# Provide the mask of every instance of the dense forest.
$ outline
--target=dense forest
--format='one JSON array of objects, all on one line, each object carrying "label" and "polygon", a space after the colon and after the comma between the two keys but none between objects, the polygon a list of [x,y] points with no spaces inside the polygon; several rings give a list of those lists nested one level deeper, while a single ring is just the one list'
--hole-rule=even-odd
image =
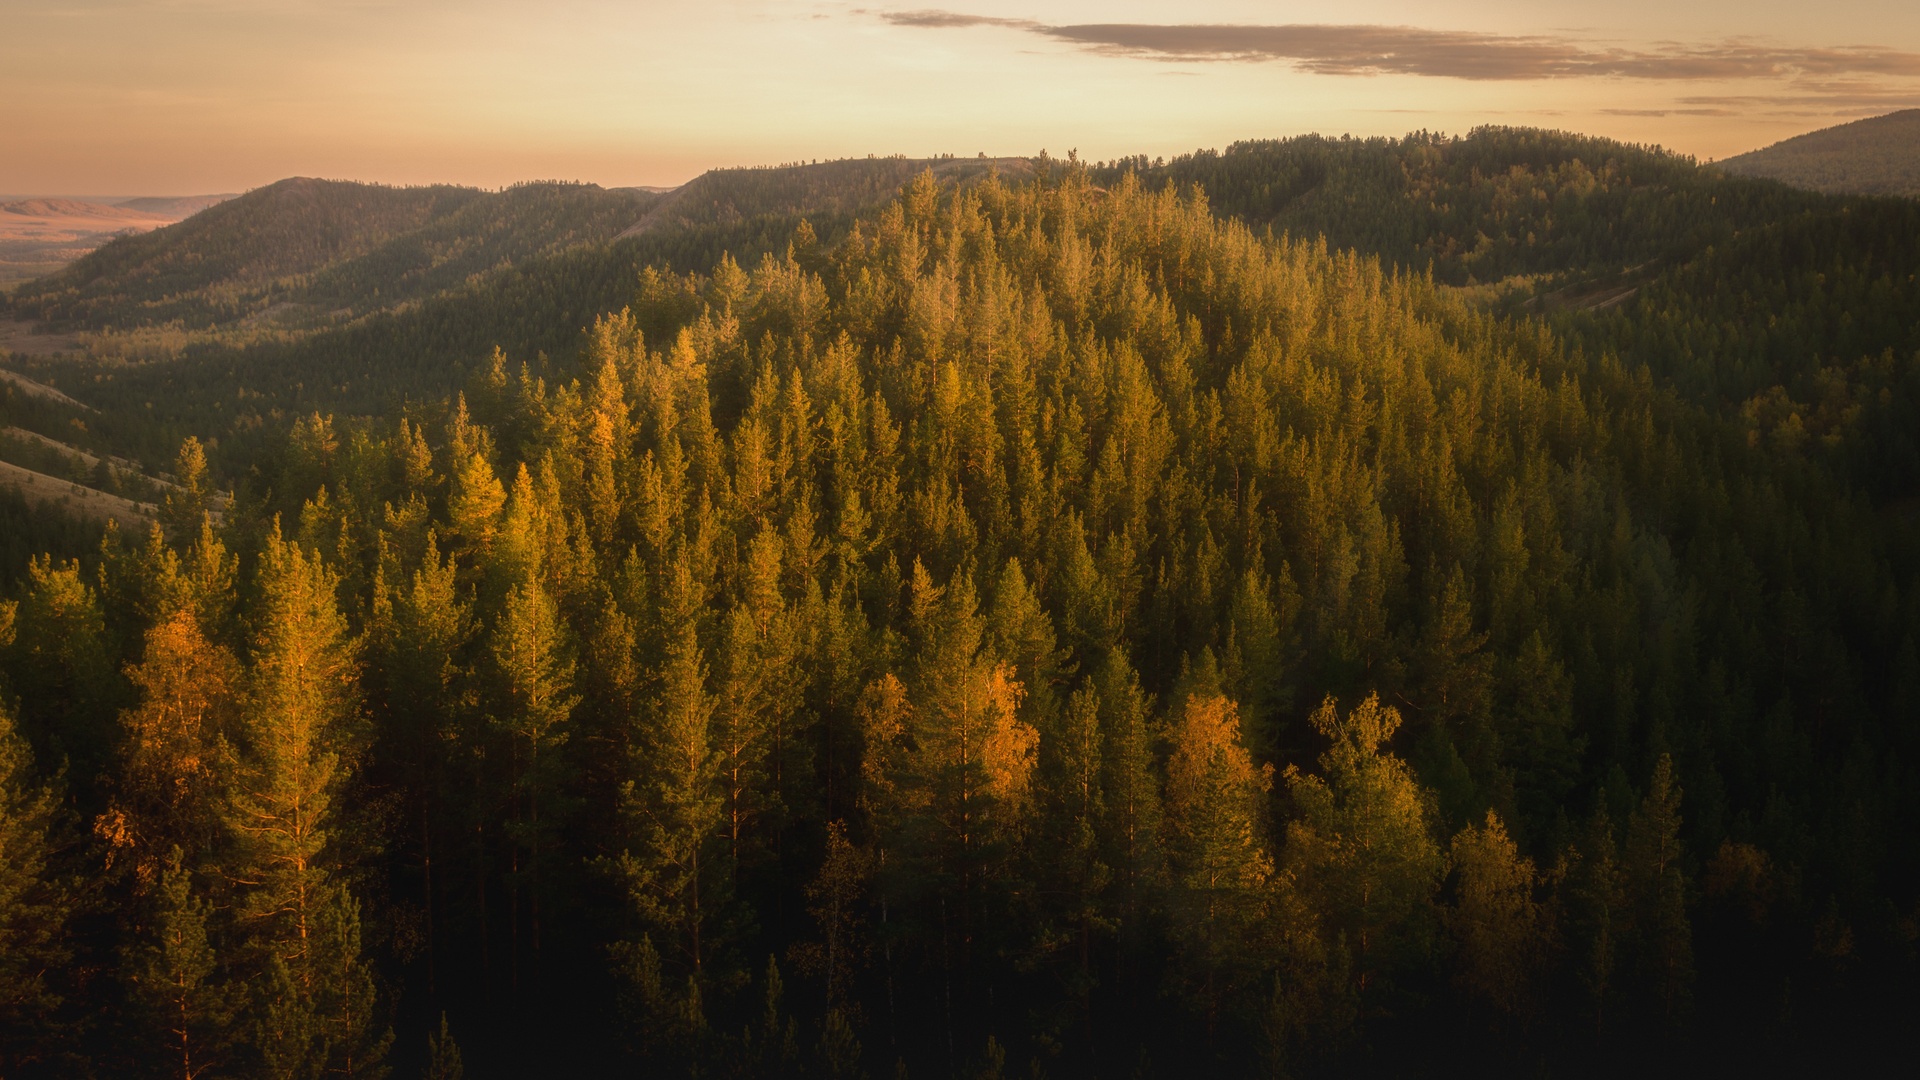
[{"label": "dense forest", "polygon": [[1920,109],[1906,109],[1811,132],[1719,162],[1726,171],[1748,176],[1772,178],[1800,187],[1828,193],[1920,196]]},{"label": "dense forest", "polygon": [[[1839,200],[1717,173],[1657,152],[1542,133],[1486,131],[1465,140],[1297,140],[1181,159],[915,175],[881,208],[793,200],[544,253],[434,299],[291,342],[201,345],[168,362],[68,368],[58,384],[100,407],[80,427],[100,453],[174,454],[153,531],[81,530],[0,502],[9,549],[31,550],[0,617],[0,1076],[1081,1076],[1536,1073],[1865,1064],[1900,1040],[1919,989],[1920,582],[1916,582],[1916,209],[1902,200]],[[7,388],[7,422],[36,431],[75,417]]]}]

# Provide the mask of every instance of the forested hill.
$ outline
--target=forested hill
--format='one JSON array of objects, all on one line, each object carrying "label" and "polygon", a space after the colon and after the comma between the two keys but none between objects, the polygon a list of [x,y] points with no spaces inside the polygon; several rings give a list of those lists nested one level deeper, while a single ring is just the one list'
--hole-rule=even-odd
[{"label": "forested hill", "polygon": [[129,330],[166,323],[199,330],[267,315],[277,324],[293,326],[340,320],[426,297],[463,285],[468,278],[577,244],[606,241],[637,218],[657,196],[630,189],[609,191],[582,184],[523,184],[495,193],[447,186],[408,188],[294,178],[235,198],[171,227],[110,243],[53,276],[21,286],[13,295],[14,314],[62,328]]},{"label": "forested hill", "polygon": [[1719,167],[1731,173],[1777,179],[1801,188],[1833,193],[1901,195],[1920,198],[1920,109],[1910,109],[1815,131],[1719,162]]},{"label": "forested hill", "polygon": [[1843,459],[1855,484],[1904,497],[1920,495],[1920,306],[1920,203],[1909,199],[1835,197],[1723,172],[1659,150],[1560,132],[1485,127],[1462,139],[1420,134],[1397,140],[1310,137],[1239,144],[1166,161],[1127,160],[1096,167],[1093,174],[1109,184],[1130,171],[1148,184],[1199,185],[1216,214],[1294,237],[1320,236],[1461,288],[1506,315],[1546,315],[1578,346],[1655,372],[1670,387],[1792,454]]},{"label": "forested hill", "polygon": [[1239,142],[1220,152],[1203,151],[1162,162],[1136,158],[1095,166],[1095,175],[1107,181],[1133,171],[1148,185],[1200,185],[1215,213],[1293,236],[1325,236],[1333,246],[1355,248],[1409,269],[1431,270],[1439,281],[1454,285],[1485,284],[1526,276],[1615,272],[1663,259],[1685,257],[1748,229],[1824,202],[1771,184],[1735,181],[1666,151],[1569,133],[1534,129],[1482,128],[1463,138],[1418,133],[1401,139],[1306,136],[1287,140]]},{"label": "forested hill", "polygon": [[895,156],[882,158],[852,159],[771,168],[724,169],[708,172],[668,194],[623,236],[676,228],[707,226],[732,227],[757,219],[786,219],[807,215],[828,219],[860,214],[888,203],[918,172],[929,171],[943,182],[960,183],[996,172],[1011,179],[1032,176],[1033,164],[1024,158],[973,158],[911,159]]},{"label": "forested hill", "polygon": [[[0,1074],[113,1077],[186,1060],[243,1076],[516,1075],[1092,1077],[1858,1071],[1904,1036],[1916,990],[1920,876],[1920,585],[1913,524],[1861,492],[1817,440],[1760,436],[1649,365],[1571,340],[1547,319],[1490,315],[1471,293],[1312,237],[1270,238],[1169,187],[1048,163],[1029,181],[943,186],[928,172],[832,242],[797,227],[764,259],[628,279],[622,309],[586,321],[571,357],[474,363],[467,387],[373,415],[253,416],[277,436],[216,523],[199,442],[182,445],[160,530],[111,537],[89,564],[38,560],[0,614]],[[1714,324],[1680,288],[1638,325],[1680,342]],[[1843,234],[1813,252],[1869,251],[1873,236]],[[591,304],[554,280],[544,311]],[[1775,297],[1805,298],[1797,273],[1773,282]]]},{"label": "forested hill", "polygon": [[[166,327],[129,333],[108,304],[100,309],[113,346],[139,357],[163,356],[164,363],[92,365],[84,360],[19,361],[52,385],[88,384],[87,399],[177,441],[184,434],[255,440],[294,412],[312,409],[364,414],[389,409],[407,397],[434,396],[457,386],[498,346],[520,361],[535,362],[543,352],[564,363],[577,352],[580,331],[596,317],[631,302],[648,268],[706,272],[727,256],[748,267],[797,245],[799,257],[813,268],[857,220],[894,198],[903,182],[926,170],[955,183],[976,183],[990,175],[1031,176],[1032,165],[1022,160],[884,157],[754,169],[716,170],[663,197],[578,186],[529,185],[476,199],[359,258],[342,262],[222,310],[256,310],[258,316],[192,333]],[[600,239],[555,240],[553,205],[588,207],[613,196],[638,198],[651,211],[595,220]],[[210,307],[234,290],[223,287],[181,298]],[[41,311],[36,293],[17,304],[21,316]],[[495,235],[523,242],[515,252],[503,252]],[[149,458],[157,441],[122,451]]]}]

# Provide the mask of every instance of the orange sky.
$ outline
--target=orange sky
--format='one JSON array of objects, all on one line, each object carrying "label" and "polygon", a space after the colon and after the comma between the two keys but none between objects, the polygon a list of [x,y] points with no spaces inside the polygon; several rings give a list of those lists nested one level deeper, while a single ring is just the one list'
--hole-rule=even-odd
[{"label": "orange sky", "polygon": [[945,8],[769,0],[717,0],[696,4],[601,0],[0,0],[0,193],[167,194],[244,190],[292,174],[404,183],[444,181],[493,186],[525,179],[581,179],[606,184],[677,184],[709,167],[895,152],[989,154],[1167,155],[1242,139],[1308,133],[1398,134],[1415,128],[1459,132],[1482,123],[1567,127],[1718,158],[1836,122],[1920,104],[1920,3],[1694,0],[1425,2],[1225,0],[1073,2],[954,0]]}]

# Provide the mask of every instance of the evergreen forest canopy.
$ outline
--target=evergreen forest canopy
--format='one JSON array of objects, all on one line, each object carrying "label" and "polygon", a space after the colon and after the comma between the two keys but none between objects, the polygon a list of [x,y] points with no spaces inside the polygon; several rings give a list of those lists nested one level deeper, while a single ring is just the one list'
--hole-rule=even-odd
[{"label": "evergreen forest canopy", "polygon": [[1772,178],[1813,190],[1836,193],[1920,196],[1920,109],[1907,109],[1805,134],[1720,162],[1723,169],[1743,175]]},{"label": "evergreen forest canopy", "polygon": [[819,173],[769,170],[625,239],[554,247],[411,304],[269,341],[198,339],[167,360],[33,366],[99,413],[6,391],[9,424],[111,442],[133,456],[177,444],[154,532],[86,531],[0,503],[38,548],[0,614],[0,1075],[229,1075],[1176,1076],[1616,1069],[1864,1062],[1891,1045],[1915,1002],[1920,583],[1915,581],[1916,207],[1906,200],[1836,199],[1718,173],[1656,152],[1541,132],[1483,131],[1466,140],[1292,140],[1175,160],[912,174],[885,205],[821,204]]}]

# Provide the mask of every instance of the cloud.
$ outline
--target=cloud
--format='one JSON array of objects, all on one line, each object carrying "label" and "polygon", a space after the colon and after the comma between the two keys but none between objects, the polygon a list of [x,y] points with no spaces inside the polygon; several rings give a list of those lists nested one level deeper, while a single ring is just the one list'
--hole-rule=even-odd
[{"label": "cloud", "polygon": [[1033,20],[989,17],[935,10],[918,10],[905,12],[886,12],[878,13],[882,20],[892,25],[909,27],[942,29],[984,26],[1004,27],[1038,31],[1046,29],[1043,25]]},{"label": "cloud", "polygon": [[1168,62],[1284,62],[1309,73],[1354,76],[1407,75],[1481,81],[1608,77],[1653,80],[1718,80],[1756,78],[1863,76],[1920,77],[1920,54],[1872,46],[1786,48],[1737,39],[1706,45],[1665,44],[1645,49],[1599,47],[1563,36],[1525,36],[1374,25],[1178,25],[1122,23],[1052,26],[1029,20],[985,17],[934,10],[881,13],[882,20],[901,27],[952,29],[986,26],[1020,30],[1109,55]]}]

